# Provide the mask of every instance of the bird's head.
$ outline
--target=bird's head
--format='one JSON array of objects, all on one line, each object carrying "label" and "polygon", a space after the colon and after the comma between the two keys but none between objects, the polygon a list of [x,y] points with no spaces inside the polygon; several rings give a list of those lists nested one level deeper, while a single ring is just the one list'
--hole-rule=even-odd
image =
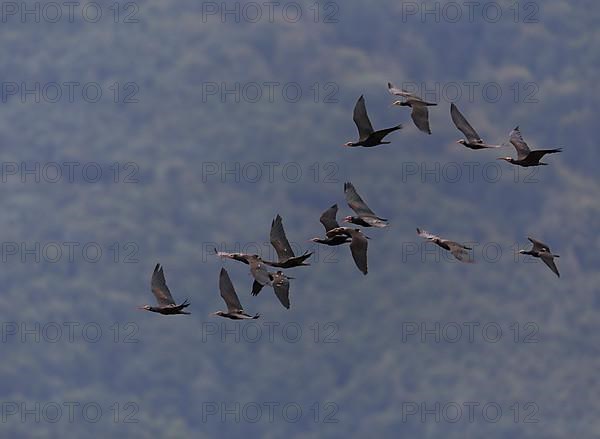
[{"label": "bird's head", "polygon": [[213,316],[223,316],[224,314],[224,312],[222,311],[216,311],[218,312],[214,312],[209,315]]},{"label": "bird's head", "polygon": [[466,143],[465,139],[460,139],[455,142],[455,143],[465,145]]},{"label": "bird's head", "polygon": [[344,218],[344,222],[351,223],[353,222],[354,218],[353,216],[347,216],[345,217]]},{"label": "bird's head", "polygon": [[350,141],[347,142],[342,145],[343,146],[347,147],[351,147],[355,146],[354,142]]},{"label": "bird's head", "polygon": [[405,106],[408,104],[405,101],[397,100],[390,105],[393,106]]},{"label": "bird's head", "polygon": [[315,242],[315,243],[319,241],[321,239],[317,237],[313,237],[315,238],[311,238],[308,242]]},{"label": "bird's head", "polygon": [[497,160],[503,160],[510,163],[513,163],[513,158],[511,157],[499,157],[501,158],[497,158]]},{"label": "bird's head", "polygon": [[137,309],[141,310],[145,310],[149,311],[151,310],[151,306],[146,304],[147,305],[145,305],[141,307],[137,307]]},{"label": "bird's head", "polygon": [[525,250],[519,250],[519,252],[517,253],[521,254],[525,254],[528,252]]}]

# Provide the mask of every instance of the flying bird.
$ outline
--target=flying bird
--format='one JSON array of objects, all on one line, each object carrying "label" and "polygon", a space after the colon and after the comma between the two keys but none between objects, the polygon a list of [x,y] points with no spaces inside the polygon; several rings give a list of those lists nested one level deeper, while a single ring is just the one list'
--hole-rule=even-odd
[{"label": "flying bird", "polygon": [[327,232],[327,236],[330,237],[341,235],[351,238],[350,248],[352,256],[356,265],[361,272],[365,275],[368,273],[367,261],[368,237],[363,234],[359,228],[355,229],[347,227],[338,227]]},{"label": "flying bird", "polygon": [[558,255],[552,254],[550,248],[545,244],[530,237],[527,238],[533,245],[532,249],[528,251],[524,250],[520,250],[519,253],[529,255],[541,259],[559,278],[560,275],[553,258],[561,257]]},{"label": "flying bird", "polygon": [[[286,276],[282,271],[278,271],[274,273],[269,273],[273,289],[276,296],[280,302],[286,309],[290,309],[289,290],[290,286],[289,279],[294,279],[294,278]],[[263,287],[261,284],[255,281],[253,284],[251,295],[256,296],[259,294]]]},{"label": "flying bird", "polygon": [[361,95],[355,106],[353,114],[353,119],[357,127],[359,135],[359,140],[355,142],[350,141],[344,144],[344,146],[351,147],[356,147],[360,146],[365,147],[372,147],[384,144],[390,144],[391,142],[383,140],[387,135],[402,128],[402,125],[398,125],[394,127],[376,131],[373,128],[368,116],[363,95]]},{"label": "flying bird", "polygon": [[[326,233],[332,230],[340,227],[340,226],[336,219],[338,208],[337,204],[332,205],[332,206],[322,213],[320,220],[325,229]],[[316,237],[311,239],[312,243],[313,242],[330,246],[336,246],[351,242],[351,238],[344,234],[340,234],[329,237],[323,238]]]},{"label": "flying bird", "polygon": [[295,255],[286,236],[283,226],[281,216],[278,214],[272,222],[270,234],[270,240],[271,244],[275,249],[278,256],[278,262],[264,261],[265,264],[275,267],[282,268],[291,268],[301,266],[306,266],[311,265],[303,262],[312,255],[312,252],[307,252],[300,256],[295,256]]},{"label": "flying bird", "polygon": [[218,311],[213,313],[212,315],[228,318],[233,320],[256,319],[260,317],[258,313],[252,316],[244,312],[243,308],[236,293],[235,289],[225,268],[221,268],[219,282],[220,294],[227,306],[227,311]]},{"label": "flying bird", "polygon": [[145,306],[138,308],[141,309],[166,315],[184,314],[189,315],[190,313],[182,310],[190,305],[187,299],[181,304],[177,305],[172,296],[169,289],[166,284],[163,269],[160,264],[156,264],[151,281],[151,290],[157,300],[158,306],[143,305]]},{"label": "flying bird", "polygon": [[456,242],[441,238],[426,231],[421,229],[417,228],[417,234],[421,237],[431,242],[448,251],[458,260],[462,262],[469,263],[474,262],[469,258],[469,254],[467,250],[472,250],[472,248],[466,246]]},{"label": "flying bird", "polygon": [[365,227],[372,227],[383,228],[388,226],[387,219],[378,217],[367,205],[358,194],[354,186],[350,182],[344,183],[344,189],[346,200],[349,206],[358,216],[349,216],[345,217],[344,221]]},{"label": "flying bird", "polygon": [[270,284],[270,279],[268,271],[264,264],[266,264],[258,255],[254,254],[234,253],[220,252],[215,248],[214,250],[216,255],[222,258],[226,258],[242,262],[250,266],[250,272],[256,282],[260,283],[261,285]]},{"label": "flying bird", "polygon": [[502,157],[497,160],[504,160],[514,165],[518,165],[524,167],[547,165],[547,163],[542,163],[540,161],[544,155],[561,152],[563,148],[535,150],[530,150],[527,144],[524,140],[518,126],[510,133],[510,142],[515,148],[517,152],[517,160],[510,157]]},{"label": "flying bird", "polygon": [[392,103],[392,105],[412,107],[411,118],[419,130],[428,134],[431,134],[429,119],[428,106],[436,106],[437,103],[428,102],[416,95],[405,90],[396,88],[388,81],[388,91],[393,95],[404,97],[404,101],[398,100]]},{"label": "flying bird", "polygon": [[452,120],[459,131],[460,130],[466,137],[466,139],[461,139],[455,142],[469,148],[475,150],[491,148],[498,148],[502,145],[493,145],[485,143],[474,129],[458,109],[454,103],[451,103],[451,107],[450,111]]}]

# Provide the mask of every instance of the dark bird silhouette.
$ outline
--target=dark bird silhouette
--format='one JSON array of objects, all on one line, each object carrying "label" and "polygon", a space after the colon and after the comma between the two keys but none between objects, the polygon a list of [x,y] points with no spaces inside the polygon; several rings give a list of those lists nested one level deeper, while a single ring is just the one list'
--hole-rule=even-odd
[{"label": "dark bird silhouette", "polygon": [[[340,226],[336,219],[338,208],[337,204],[335,204],[323,212],[320,218],[320,221],[323,225],[325,229],[326,233],[333,229],[339,228]],[[349,236],[342,234],[324,238],[315,237],[310,240],[313,242],[330,246],[336,246],[351,242],[351,238]]]},{"label": "dark bird silhouette", "polygon": [[345,217],[344,221],[365,227],[372,227],[383,228],[388,226],[387,219],[378,217],[367,205],[358,194],[354,186],[349,182],[345,182],[344,187],[345,196],[349,207],[358,215],[356,216],[349,216]]},{"label": "dark bird silhouette", "polygon": [[469,254],[467,250],[472,250],[472,248],[466,246],[456,242],[441,238],[426,231],[421,229],[417,228],[417,234],[421,237],[429,241],[434,243],[440,247],[448,251],[458,260],[462,262],[469,263],[474,262],[469,258]]},{"label": "dark bird silhouette", "polygon": [[527,238],[533,245],[532,249],[528,251],[524,250],[520,250],[519,253],[529,255],[541,259],[559,278],[560,275],[558,270],[553,259],[561,256],[552,254],[550,248],[545,244],[530,237]]},{"label": "dark bird silhouette", "polygon": [[287,238],[283,227],[281,215],[277,215],[275,219],[272,222],[270,234],[270,240],[271,244],[275,249],[278,256],[278,262],[264,261],[264,263],[271,266],[286,269],[301,266],[306,266],[311,265],[303,262],[312,255],[312,252],[307,252],[300,256],[295,256]]},{"label": "dark bird silhouette", "polygon": [[165,315],[169,315],[182,314],[189,315],[190,313],[182,310],[190,305],[187,299],[181,304],[177,306],[166,284],[163,269],[159,263],[155,267],[152,277],[151,284],[151,289],[158,303],[158,306],[145,305],[139,308],[145,310],[158,313]]},{"label": "dark bird silhouette", "polygon": [[504,160],[514,165],[518,165],[524,167],[547,165],[547,163],[542,163],[540,161],[544,155],[561,152],[563,148],[535,150],[530,150],[527,144],[524,140],[518,126],[510,133],[510,142],[515,148],[517,152],[517,160],[510,157],[502,157],[497,160]]},{"label": "dark bird silhouette", "polygon": [[227,306],[227,311],[217,311],[212,315],[228,318],[233,320],[256,319],[260,317],[258,313],[252,316],[244,312],[243,308],[240,302],[233,285],[227,272],[223,267],[220,273],[219,284],[220,294]]},{"label": "dark bird silhouette", "polygon": [[392,105],[412,107],[411,118],[419,130],[428,134],[431,134],[429,122],[428,106],[436,106],[437,103],[428,102],[416,95],[405,90],[394,87],[391,83],[388,82],[388,89],[391,94],[402,97],[406,100],[402,101],[398,100],[392,103]]},{"label": "dark bird silhouette", "polygon": [[392,143],[383,140],[387,135],[402,128],[402,125],[398,125],[394,127],[386,129],[375,131],[372,126],[368,116],[365,104],[364,96],[361,95],[354,108],[353,119],[357,127],[359,135],[359,140],[355,142],[350,141],[344,144],[344,146],[352,147],[356,147],[360,146],[365,147],[373,147],[379,145]]},{"label": "dark bird silhouette", "polygon": [[327,237],[332,237],[340,235],[346,236],[351,238],[350,249],[355,263],[359,270],[365,275],[368,273],[367,261],[368,237],[363,234],[359,228],[355,229],[347,227],[338,227],[327,232]]},{"label": "dark bird silhouette", "polygon": [[259,256],[254,254],[234,253],[220,252],[215,248],[214,250],[217,256],[242,262],[250,266],[250,273],[256,281],[262,285],[269,284],[270,286],[270,280],[268,271],[264,264],[266,264]]},{"label": "dark bird silhouette", "polygon": [[[276,296],[280,302],[286,309],[290,309],[289,290],[290,286],[289,279],[294,279],[293,277],[289,277],[285,275],[282,271],[278,271],[274,273],[269,273],[273,289]],[[259,294],[263,287],[264,286],[255,281],[253,284],[251,295],[255,296]]]},{"label": "dark bird silhouette", "polygon": [[451,102],[451,107],[450,111],[452,120],[459,131],[460,130],[466,137],[466,139],[461,139],[455,142],[471,149],[476,150],[501,147],[501,145],[493,145],[485,143],[479,135],[457,108],[455,104]]}]

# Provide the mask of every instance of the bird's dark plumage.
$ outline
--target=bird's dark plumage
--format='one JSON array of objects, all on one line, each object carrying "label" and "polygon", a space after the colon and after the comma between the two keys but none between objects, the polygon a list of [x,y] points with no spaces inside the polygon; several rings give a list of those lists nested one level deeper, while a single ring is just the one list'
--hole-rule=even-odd
[{"label": "bird's dark plumage", "polygon": [[388,90],[391,94],[403,97],[405,101],[396,101],[392,105],[407,106],[411,107],[411,118],[419,130],[428,134],[431,134],[429,122],[428,106],[435,106],[438,104],[425,101],[420,97],[407,91],[395,87],[390,83],[388,81]]},{"label": "bird's dark plumage", "polygon": [[226,270],[223,267],[220,272],[219,283],[220,294],[227,306],[227,312],[221,311],[217,311],[214,315],[220,316],[234,320],[255,319],[259,318],[259,314],[252,316],[244,312],[243,308],[240,302],[234,287]]},{"label": "bird's dark plumage", "polygon": [[468,250],[473,250],[471,248],[459,243],[445,239],[421,229],[417,227],[417,234],[421,237],[431,242],[448,251],[458,260],[462,262],[468,263],[472,263],[473,261],[469,256]]},{"label": "bird's dark plumage", "polygon": [[502,157],[498,160],[504,160],[512,164],[524,167],[547,165],[546,163],[540,163],[541,158],[547,154],[551,154],[561,152],[563,148],[531,150],[523,138],[518,126],[510,133],[510,143],[513,145],[517,152],[517,160],[510,157]]},{"label": "bird's dark plumage", "polygon": [[375,227],[382,228],[388,226],[386,219],[378,217],[367,205],[358,194],[354,186],[349,182],[344,183],[344,192],[348,206],[358,215],[355,217],[347,217],[345,221],[365,227]]},{"label": "bird's dark plumage", "polygon": [[468,148],[476,150],[480,149],[495,148],[499,148],[501,145],[491,145],[484,142],[479,135],[462,114],[454,103],[452,103],[450,112],[452,120],[457,128],[459,130],[465,135],[466,139],[462,139],[457,142]]},{"label": "bird's dark plumage", "polygon": [[553,259],[559,257],[559,255],[554,255],[548,246],[540,241],[530,237],[527,238],[533,245],[532,249],[528,251],[522,250],[521,249],[520,253],[529,255],[541,259],[559,278],[560,275],[557,267]]},{"label": "bird's dark plumage", "polygon": [[[340,227],[336,219],[338,208],[337,204],[333,204],[330,208],[323,212],[320,218],[320,221],[324,227],[326,232],[327,233],[332,230]],[[332,246],[336,246],[351,242],[351,238],[345,235],[341,234],[339,235],[329,236],[323,239],[321,238],[312,238],[311,241],[321,244]]]},{"label": "bird's dark plumage", "polygon": [[146,305],[140,308],[149,311],[159,313],[164,315],[187,314],[191,314],[188,312],[182,310],[190,305],[187,299],[181,304],[177,305],[171,294],[166,282],[163,269],[160,264],[156,264],[151,281],[151,290],[157,301],[158,306],[154,306]]},{"label": "bird's dark plumage", "polygon": [[391,143],[383,140],[387,135],[402,128],[402,125],[398,125],[394,127],[376,131],[373,128],[368,116],[365,103],[364,96],[361,95],[355,106],[353,114],[353,119],[357,127],[359,135],[359,140],[356,142],[347,142],[345,146],[355,147],[359,146],[366,147],[372,147],[383,144],[387,144]]},{"label": "bird's dark plumage", "polygon": [[283,268],[290,268],[311,265],[304,262],[307,259],[313,254],[308,252],[307,252],[300,256],[295,256],[284,230],[281,216],[278,214],[272,223],[270,234],[270,242],[275,249],[278,256],[278,262],[264,261],[265,264],[276,267]]},{"label": "bird's dark plumage", "polygon": [[368,238],[362,233],[360,229],[355,229],[347,227],[341,227],[331,230],[326,234],[329,236],[346,236],[351,238],[350,249],[355,263],[361,272],[366,275],[368,272],[367,260]]}]

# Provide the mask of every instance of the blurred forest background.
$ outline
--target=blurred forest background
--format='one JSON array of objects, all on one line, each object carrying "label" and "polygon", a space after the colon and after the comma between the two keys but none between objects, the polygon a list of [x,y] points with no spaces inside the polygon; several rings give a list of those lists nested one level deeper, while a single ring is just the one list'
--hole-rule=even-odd
[{"label": "blurred forest background", "polygon": [[[58,23],[46,3],[17,3],[17,16],[4,9],[0,25],[2,98],[0,108],[2,165],[0,225],[2,229],[2,382],[2,437],[255,438],[477,438],[591,438],[600,435],[600,395],[599,195],[597,126],[600,4],[592,0],[494,3],[504,13],[495,23],[478,8],[470,21],[466,5],[459,20],[444,2],[299,2],[302,19],[282,18],[283,1],[270,22],[265,6],[259,20],[245,2],[239,3],[241,17],[220,15],[237,2],[160,1],[98,2],[103,16],[95,23],[81,17],[83,2],[70,23],[65,6]],[[308,239],[324,234],[317,218],[327,207],[338,202],[341,215],[351,214],[343,199],[343,181],[352,181],[372,208],[392,223],[388,229],[369,231],[369,275],[363,276],[354,266],[347,248],[318,249],[310,267],[292,270],[291,310],[280,307],[269,288],[253,299],[247,266],[209,255],[213,243],[226,252],[258,246],[265,257],[274,256],[267,243],[271,219],[281,213],[289,239],[300,252],[314,248]],[[502,143],[517,124],[532,148],[565,147],[536,172],[516,170],[495,158],[515,154],[513,148],[472,152],[453,142],[462,137],[450,121],[449,108],[455,93],[424,93],[437,85],[461,84],[458,106],[486,141]],[[224,333],[249,326],[208,316],[225,306],[218,294],[218,272],[225,265],[248,312],[260,312],[263,318],[249,324],[264,331],[256,342]],[[414,128],[407,108],[391,108],[386,82],[419,86],[416,91],[440,103],[431,110],[431,137]],[[376,129],[403,123],[406,128],[389,136],[392,144],[374,149],[344,148],[340,144],[357,138],[351,108],[362,93]],[[152,301],[150,276],[157,261],[164,265],[168,284],[178,302],[189,296],[192,316],[166,317],[134,309]],[[498,343],[490,343],[476,329],[474,342],[407,335],[411,322],[431,328],[468,322],[493,323],[504,331]],[[475,408],[475,420],[447,421],[454,414],[407,416],[407,408],[424,403],[430,409],[437,403],[497,403],[502,409],[501,420],[491,423]],[[476,265],[456,264],[417,240],[415,226],[475,246]],[[97,403],[104,411],[97,423],[77,413],[69,423],[66,407],[59,422],[48,422],[54,413],[24,416],[20,407],[69,402]],[[538,237],[559,254],[560,280],[541,263],[515,257],[516,249],[528,247],[526,236]],[[301,406],[303,415],[294,423],[277,409],[272,423],[265,410],[256,423],[252,406],[270,403]],[[206,411],[223,403],[248,409],[238,420]],[[265,87],[257,100],[250,84],[279,83],[270,101]],[[63,84],[61,98],[54,99],[57,84],[79,82],[71,103]],[[39,21],[19,13],[37,4],[45,14]],[[282,335],[282,326],[303,330],[297,343]],[[499,85],[502,97],[491,96],[482,93],[484,84]],[[439,15],[421,16],[422,9],[437,4]],[[71,181],[63,163],[79,162]],[[280,323],[270,341],[265,322]],[[67,340],[66,324],[76,325],[74,341]],[[240,86],[239,101],[222,91]],[[70,260],[64,243],[78,243]],[[471,100],[465,82],[478,83]],[[473,178],[468,178],[467,162],[476,162]],[[57,179],[51,164],[59,164],[63,174]],[[277,163],[271,179],[266,163]],[[525,343],[532,327],[536,343]],[[82,97],[83,84],[96,84]],[[103,97],[90,103],[99,87]]]}]

